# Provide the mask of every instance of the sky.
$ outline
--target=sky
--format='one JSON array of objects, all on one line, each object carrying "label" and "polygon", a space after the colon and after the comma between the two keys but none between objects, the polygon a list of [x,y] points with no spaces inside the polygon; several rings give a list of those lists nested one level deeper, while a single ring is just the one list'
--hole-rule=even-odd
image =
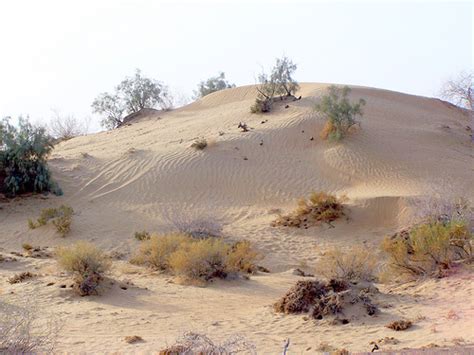
[{"label": "sky", "polygon": [[79,119],[92,118],[92,130],[98,130],[100,118],[92,114],[90,104],[100,92],[111,91],[124,77],[133,75],[137,67],[146,75],[167,84],[177,97],[190,97],[200,81],[224,71],[229,80],[238,85],[254,84],[262,68],[269,70],[277,57],[288,55],[298,66],[295,78],[303,82],[321,82],[369,86],[427,96],[436,96],[443,82],[463,70],[472,70],[474,54],[473,33],[474,1],[344,1],[203,1],[47,0],[0,0],[0,117],[27,115],[35,122],[46,123],[53,115],[53,109],[65,115],[74,115]]}]

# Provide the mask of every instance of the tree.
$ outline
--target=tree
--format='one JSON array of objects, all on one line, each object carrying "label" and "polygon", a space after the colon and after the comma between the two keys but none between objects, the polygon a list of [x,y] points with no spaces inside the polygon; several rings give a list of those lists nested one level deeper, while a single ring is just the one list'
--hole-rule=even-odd
[{"label": "tree", "polygon": [[277,58],[274,67],[273,66],[270,76],[263,72],[258,78],[259,84],[257,87],[257,97],[254,104],[251,107],[251,113],[260,113],[269,112],[272,108],[275,96],[279,96],[282,100],[284,95],[286,97],[294,98],[294,95],[299,88],[299,84],[297,82],[292,76],[297,68],[297,65],[292,62],[289,58],[285,57],[281,58]]},{"label": "tree", "polygon": [[323,95],[320,102],[315,107],[315,111],[323,115],[328,119],[321,135],[322,139],[340,140],[345,136],[350,127],[356,123],[356,118],[358,115],[363,116],[362,108],[366,103],[364,99],[359,99],[358,103],[351,104],[348,98],[348,96],[352,90],[347,86],[341,88],[333,85],[327,89],[327,94]]},{"label": "tree", "polygon": [[51,174],[47,166],[47,158],[53,148],[53,140],[46,132],[45,127],[34,126],[26,119],[20,117],[18,128],[11,124],[6,117],[0,124],[0,191],[7,195],[12,196],[27,192],[43,192],[52,191],[57,194],[63,194],[51,178]]},{"label": "tree", "polygon": [[145,108],[154,108],[158,107],[166,110],[171,108],[171,101],[169,97],[168,88],[160,82],[146,77],[142,76],[141,71],[137,69],[134,77],[127,77],[116,87],[114,94],[106,93],[100,94],[92,103],[93,112],[104,116],[101,122],[102,126],[108,129],[116,128],[122,124],[124,116],[137,112]]},{"label": "tree", "polygon": [[[447,81],[444,85],[441,91],[441,97],[453,103],[458,106],[463,107],[469,110],[471,118],[472,123],[471,132],[474,130],[474,72],[461,72],[455,79]],[[471,134],[471,138],[474,143],[474,133]]]},{"label": "tree", "polygon": [[198,85],[198,89],[195,93],[195,98],[200,98],[214,92],[229,88],[234,88],[236,84],[231,84],[226,80],[224,72],[220,72],[219,75],[210,78],[205,81],[201,81]]},{"label": "tree", "polygon": [[51,120],[48,126],[48,131],[52,136],[60,141],[67,140],[77,136],[87,134],[88,128],[88,119],[83,122],[79,122],[74,115],[62,115],[58,110],[53,110],[54,117]]}]

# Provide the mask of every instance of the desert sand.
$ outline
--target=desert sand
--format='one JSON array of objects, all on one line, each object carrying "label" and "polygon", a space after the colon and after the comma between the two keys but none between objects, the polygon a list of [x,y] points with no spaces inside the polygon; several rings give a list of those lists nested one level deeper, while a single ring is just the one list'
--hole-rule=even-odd
[{"label": "desert sand", "polygon": [[[325,321],[314,321],[299,315],[274,314],[271,305],[302,277],[292,274],[296,267],[318,274],[313,266],[323,251],[333,247],[345,249],[360,244],[372,249],[376,259],[382,238],[408,225],[416,215],[424,198],[433,197],[448,200],[461,196],[474,203],[474,155],[466,127],[470,120],[463,111],[439,100],[366,87],[352,87],[351,98],[367,100],[359,128],[340,143],[324,141],[318,136],[325,122],[311,110],[327,84],[304,83],[297,94],[302,100],[277,105],[271,113],[262,115],[250,114],[249,108],[255,98],[255,86],[248,86],[216,92],[180,109],[146,116],[116,130],[78,137],[57,145],[48,161],[55,179],[64,191],[64,196],[34,196],[0,202],[0,253],[20,252],[22,243],[51,248],[81,240],[91,241],[114,256],[113,269],[105,288],[100,296],[79,297],[69,288],[70,278],[58,270],[54,259],[16,257],[17,261],[0,263],[0,297],[7,302],[36,304],[40,315],[59,317],[63,323],[56,350],[60,352],[119,353],[153,353],[170,344],[185,331],[197,331],[219,341],[239,333],[254,343],[261,354],[281,353],[285,339],[290,338],[289,354],[316,353],[322,344],[355,352],[371,351],[371,342],[388,337],[397,338],[387,343],[378,341],[381,350],[466,346],[474,343],[474,286],[472,270],[460,268],[447,278],[423,280],[396,285],[376,284],[380,291],[376,299],[381,312],[375,316],[360,316],[346,325],[332,325]],[[175,283],[172,277],[129,264],[127,259],[140,243],[133,238],[133,232],[144,230],[161,233],[176,230],[176,225],[196,220],[211,220],[222,225],[224,238],[231,241],[249,239],[265,257],[261,263],[272,272],[252,276],[247,280],[218,280],[205,287],[186,286]],[[270,227],[276,209],[291,211],[297,199],[319,190],[348,197],[349,218],[335,222],[335,228],[316,226],[306,230]],[[36,217],[42,208],[71,205],[75,212],[71,233],[62,239],[50,225],[29,231],[26,219]],[[398,318],[416,319],[414,328],[397,333],[383,326]],[[30,280],[12,286],[6,279],[26,269],[38,275]],[[211,144],[200,152],[189,146],[201,136]],[[134,344],[124,343],[124,336],[139,335],[145,341]],[[243,132],[237,128],[239,122],[247,123],[251,131]]]}]

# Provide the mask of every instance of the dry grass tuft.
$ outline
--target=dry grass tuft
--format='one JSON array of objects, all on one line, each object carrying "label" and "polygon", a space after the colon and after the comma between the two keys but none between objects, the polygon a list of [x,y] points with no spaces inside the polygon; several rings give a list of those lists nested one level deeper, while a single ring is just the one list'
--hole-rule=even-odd
[{"label": "dry grass tuft", "polygon": [[92,244],[88,242],[81,241],[69,247],[60,247],[56,249],[55,256],[60,267],[74,276],[74,288],[79,295],[84,296],[98,293],[97,289],[103,278],[104,273],[108,271],[110,267],[110,262],[104,253]]},{"label": "dry grass tuft", "polygon": [[159,355],[202,354],[219,354],[226,355],[242,353],[254,355],[257,354],[255,345],[249,342],[241,336],[233,336],[221,344],[217,344],[206,336],[198,333],[189,332],[184,334],[181,338],[177,340],[175,344],[159,351]]},{"label": "dry grass tuft", "polygon": [[29,272],[22,272],[11,277],[8,280],[9,283],[12,284],[20,283],[26,280],[34,277],[35,275],[28,271]]},{"label": "dry grass tuft", "polygon": [[307,229],[309,227],[313,225],[318,225],[322,223],[327,223],[329,224],[344,215],[343,198],[338,198],[324,192],[313,192],[308,199],[301,199],[298,203],[297,209],[288,215],[281,215],[271,224],[274,226],[279,226],[303,228]]},{"label": "dry grass tuft", "polygon": [[129,344],[133,344],[135,343],[142,342],[144,341],[142,337],[135,335],[131,336],[126,336],[124,339],[125,342]]},{"label": "dry grass tuft", "polygon": [[149,240],[151,236],[149,232],[145,231],[141,231],[143,232],[135,232],[134,237],[136,240],[140,241]]},{"label": "dry grass tuft", "polygon": [[359,246],[346,251],[343,251],[335,248],[325,253],[318,261],[316,267],[316,272],[329,279],[339,279],[348,282],[371,281],[375,281],[375,273],[377,266],[377,258],[374,257],[374,253],[365,247]]},{"label": "dry grass tuft", "polygon": [[63,205],[58,208],[51,208],[43,209],[39,217],[36,222],[30,219],[28,221],[28,225],[30,229],[34,229],[46,225],[49,221],[55,226],[57,231],[64,237],[70,232],[70,228],[72,220],[73,210],[70,206]]},{"label": "dry grass tuft", "polygon": [[413,324],[411,321],[407,320],[396,320],[398,321],[394,321],[386,325],[386,327],[392,329],[396,331],[400,331],[405,330],[411,327]]},{"label": "dry grass tuft", "polygon": [[196,140],[191,144],[191,147],[197,150],[204,150],[208,145],[208,143],[206,139],[205,138],[201,138]]}]

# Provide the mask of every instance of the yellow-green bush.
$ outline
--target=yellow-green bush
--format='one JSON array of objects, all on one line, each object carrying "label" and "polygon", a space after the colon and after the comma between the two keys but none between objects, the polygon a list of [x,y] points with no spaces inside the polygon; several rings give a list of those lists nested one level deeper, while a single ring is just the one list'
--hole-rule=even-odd
[{"label": "yellow-green bush", "polygon": [[312,225],[323,223],[329,223],[339,218],[344,214],[343,199],[323,192],[313,192],[308,199],[303,198],[299,200],[297,209],[288,215],[281,215],[273,222],[272,226],[285,226],[301,228],[302,227],[306,228]]},{"label": "yellow-green bush", "polygon": [[58,247],[55,252],[55,257],[60,267],[65,271],[73,275],[75,281],[74,286],[75,290],[82,296],[97,293],[97,288],[105,273],[109,270],[111,263],[105,254],[93,244],[85,241],[81,241],[68,247]]},{"label": "yellow-green bush", "polygon": [[30,219],[28,221],[28,225],[30,229],[34,229],[46,225],[49,221],[55,226],[57,231],[64,237],[69,233],[72,220],[73,210],[70,206],[63,205],[58,208],[48,208],[42,210],[39,217],[36,222]]},{"label": "yellow-green bush", "polygon": [[472,251],[472,247],[473,235],[465,222],[456,220],[446,221],[431,220],[427,222],[417,225],[408,230],[400,232],[391,237],[387,237],[382,244],[383,251],[388,254],[388,267],[389,271],[393,271],[395,275],[404,274],[415,276],[427,275],[442,276],[444,271],[452,266],[454,262],[461,260],[471,261],[473,256]]}]

